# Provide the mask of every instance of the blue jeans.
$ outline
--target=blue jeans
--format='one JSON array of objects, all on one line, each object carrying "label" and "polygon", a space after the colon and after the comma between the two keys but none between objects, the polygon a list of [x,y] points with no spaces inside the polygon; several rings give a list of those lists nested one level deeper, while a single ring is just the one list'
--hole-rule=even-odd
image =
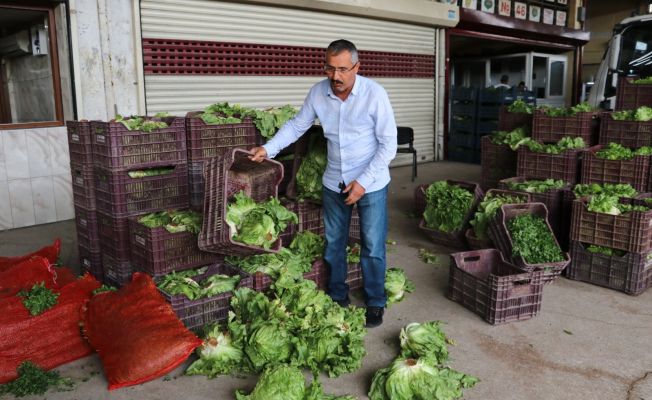
[{"label": "blue jeans", "polygon": [[[387,219],[387,201],[388,185],[382,189],[366,194],[356,203],[360,220],[361,240],[361,265],[363,276],[366,306],[384,307],[386,303],[385,287]],[[330,270],[329,295],[335,300],[341,300],[347,298],[349,287],[345,282],[347,275],[346,247],[349,239],[349,231],[352,208],[344,203],[345,195],[323,187],[323,208],[326,244],[324,259]]]}]

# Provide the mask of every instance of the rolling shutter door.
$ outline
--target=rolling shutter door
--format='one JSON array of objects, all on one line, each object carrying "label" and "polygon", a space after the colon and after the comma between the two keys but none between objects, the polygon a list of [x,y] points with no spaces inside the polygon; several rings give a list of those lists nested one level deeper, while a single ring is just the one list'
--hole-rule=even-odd
[{"label": "rolling shutter door", "polygon": [[[205,0],[141,0],[141,21],[145,77],[145,95],[148,114],[164,111],[177,115],[201,109],[210,104],[224,101],[259,108],[289,104],[299,108],[310,86],[325,77],[322,71],[324,47],[332,40],[345,37],[355,43],[360,52],[361,74],[378,81],[388,92],[398,125],[411,126],[415,133],[415,146],[421,161],[434,161],[435,78],[435,28],[359,17],[277,7]],[[405,165],[411,163],[411,155],[398,155],[392,165]]]}]

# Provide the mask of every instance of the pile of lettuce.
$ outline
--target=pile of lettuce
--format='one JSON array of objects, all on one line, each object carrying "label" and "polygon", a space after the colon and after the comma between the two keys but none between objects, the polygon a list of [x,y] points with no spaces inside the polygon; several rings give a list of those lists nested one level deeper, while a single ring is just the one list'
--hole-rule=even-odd
[{"label": "pile of lettuce", "polygon": [[611,118],[614,120],[639,121],[646,122],[652,120],[652,107],[645,106],[641,106],[635,110],[628,110],[618,111],[611,113]]},{"label": "pile of lettuce", "polygon": [[291,222],[298,223],[298,218],[296,214],[286,209],[277,198],[271,198],[267,201],[262,203],[257,203],[241,191],[235,195],[235,201],[229,204],[227,210],[226,221],[230,229],[232,239],[253,246],[257,246],[269,249]]},{"label": "pile of lettuce", "polygon": [[228,321],[224,327],[215,326],[209,329],[202,345],[198,350],[199,359],[190,365],[186,372],[190,375],[206,375],[211,378],[221,374],[246,373],[258,373],[271,366],[279,364],[289,364],[299,368],[308,368],[315,373],[325,372],[332,378],[358,369],[365,354],[364,337],[366,333],[364,309],[353,307],[343,308],[336,304],[327,294],[317,289],[315,282],[283,276],[273,284],[273,292],[270,297],[246,288],[236,290],[232,298]]},{"label": "pile of lettuce", "polygon": [[507,112],[512,113],[521,113],[532,114],[535,106],[527,104],[526,102],[521,99],[517,99],[511,104],[507,107]]},{"label": "pile of lettuce", "polygon": [[602,159],[611,160],[630,160],[637,156],[647,156],[652,155],[652,147],[648,146],[644,146],[637,149],[633,150],[624,146],[620,144],[611,142],[607,146],[603,146],[600,150],[595,153],[595,156]]},{"label": "pile of lettuce", "polygon": [[431,184],[426,190],[426,208],[423,214],[424,219],[427,227],[444,232],[451,232],[458,231],[462,229],[466,218],[470,212],[473,204],[474,194],[468,190],[454,184],[449,184],[445,181],[438,181]]},{"label": "pile of lettuce", "polygon": [[448,400],[462,397],[462,389],[473,387],[479,379],[454,370],[445,365],[448,360],[448,352],[447,345],[450,341],[441,329],[439,320],[422,323],[410,323],[400,331],[400,354],[388,367],[378,370],[373,377],[368,395],[371,400],[398,400],[427,399]]},{"label": "pile of lettuce", "polygon": [[568,150],[581,149],[586,147],[584,140],[580,137],[564,137],[555,144],[542,144],[538,142],[531,140],[525,144],[530,151],[538,153],[544,153],[557,155],[565,152]]},{"label": "pile of lettuce", "polygon": [[496,194],[493,192],[489,192],[478,206],[478,209],[470,223],[472,226],[475,237],[479,239],[488,239],[487,232],[489,224],[495,216],[498,210],[504,204],[513,204],[524,203],[528,200],[522,196],[516,196],[501,194]]},{"label": "pile of lettuce", "polygon": [[213,104],[205,107],[202,113],[196,115],[207,124],[240,124],[244,118],[251,117],[256,127],[264,138],[268,140],[272,138],[280,127],[297,114],[297,110],[290,105],[285,105],[279,108],[272,107],[262,110],[242,106],[238,104],[231,105],[227,102]]},{"label": "pile of lettuce", "polygon": [[199,281],[194,280],[193,278],[205,273],[207,268],[203,267],[201,268],[169,273],[162,277],[157,283],[157,287],[162,291],[170,295],[183,295],[192,300],[210,297],[235,290],[241,279],[239,275],[232,276],[221,274],[217,274],[211,275]]},{"label": "pile of lettuce", "polygon": [[120,115],[116,115],[113,122],[118,122],[122,124],[130,131],[140,131],[150,133],[155,130],[166,128],[169,126],[166,122],[160,120],[160,118],[170,116],[166,113],[157,113],[154,118],[142,117],[141,116],[126,118]]},{"label": "pile of lettuce", "polygon": [[576,198],[580,198],[588,195],[605,194],[612,196],[631,198],[639,194],[630,184],[611,184],[607,183],[603,184],[592,183],[590,184],[578,184],[574,187],[573,192]]},{"label": "pile of lettuce", "polygon": [[322,386],[318,379],[318,375],[314,374],[313,379],[310,385],[306,387],[303,374],[299,368],[285,364],[280,364],[266,369],[262,374],[256,386],[250,394],[246,395],[240,390],[236,391],[236,400],[355,400],[354,396],[337,396],[324,394]]},{"label": "pile of lettuce", "polygon": [[621,203],[618,196],[604,193],[602,193],[591,196],[587,205],[587,210],[593,212],[614,215],[635,211],[645,212],[649,210],[647,206]]},{"label": "pile of lettuce", "polygon": [[164,227],[169,233],[188,232],[195,234],[200,232],[202,224],[202,215],[197,212],[189,210],[185,211],[168,210],[148,214],[138,219],[139,223],[149,228]]},{"label": "pile of lettuce", "polygon": [[296,187],[297,197],[299,200],[306,199],[318,202],[321,202],[322,192],[322,177],[327,165],[327,151],[326,142],[323,136],[314,134],[309,138],[308,150],[300,165],[296,175]]},{"label": "pile of lettuce", "polygon": [[648,76],[648,77],[637,79],[632,82],[634,84],[652,84],[652,76]]},{"label": "pile of lettuce", "polygon": [[134,170],[128,171],[128,175],[130,178],[137,179],[154,176],[158,176],[171,174],[175,171],[175,167],[159,167],[157,168],[150,168],[142,170]]},{"label": "pile of lettuce", "polygon": [[587,102],[583,102],[569,108],[559,107],[555,107],[543,106],[539,108],[547,115],[553,117],[564,117],[573,116],[579,113],[586,112],[591,112],[595,111],[593,107]]},{"label": "pile of lettuce", "polygon": [[496,131],[491,135],[490,139],[493,144],[500,145],[508,145],[512,150],[516,151],[520,146],[528,143],[532,140],[529,136],[529,133],[526,128],[520,127],[508,132],[506,131]]},{"label": "pile of lettuce", "polygon": [[226,262],[239,268],[250,274],[254,274],[260,272],[270,276],[274,280],[278,279],[281,275],[289,275],[296,279],[300,278],[303,274],[311,270],[313,262],[323,254],[325,243],[324,238],[309,231],[305,231],[297,234],[292,241],[288,248],[281,248],[278,253],[269,253],[249,256],[245,257],[233,256],[227,256],[225,259]]},{"label": "pile of lettuce", "polygon": [[286,105],[279,108],[274,108],[274,107],[263,110],[254,110],[253,112],[254,124],[265,139],[270,140],[283,125],[290,119],[295,116],[298,111],[297,109],[290,105]]},{"label": "pile of lettuce", "polygon": [[507,185],[510,190],[527,192],[528,193],[543,193],[555,189],[563,189],[567,184],[562,180],[555,180],[550,178],[545,180],[529,180],[522,182],[509,182]]}]

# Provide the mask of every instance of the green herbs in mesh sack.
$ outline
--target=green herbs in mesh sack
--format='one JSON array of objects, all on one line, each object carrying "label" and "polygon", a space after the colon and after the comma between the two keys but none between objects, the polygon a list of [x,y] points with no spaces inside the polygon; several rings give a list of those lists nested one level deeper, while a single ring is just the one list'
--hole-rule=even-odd
[{"label": "green herbs in mesh sack", "polygon": [[28,291],[24,290],[20,291],[18,295],[23,298],[22,302],[29,311],[32,316],[39,315],[56,305],[59,294],[54,292],[50,289],[45,287],[44,281],[36,284]]},{"label": "green herbs in mesh sack", "polygon": [[444,232],[452,232],[462,230],[465,219],[470,212],[473,204],[474,194],[468,190],[454,184],[449,184],[445,181],[438,181],[430,185],[426,191],[426,208],[423,215],[427,227]]},{"label": "green herbs in mesh sack", "polygon": [[508,186],[510,190],[523,191],[529,193],[543,193],[553,189],[560,189],[565,188],[566,184],[563,180],[545,179],[547,180],[529,180],[522,182],[508,182]]},{"label": "green herbs in mesh sack", "polygon": [[534,264],[551,263],[563,261],[564,257],[561,250],[557,244],[551,231],[546,223],[544,218],[529,214],[515,216],[507,222],[507,228],[511,237],[513,246],[512,251],[512,256],[520,256],[529,264]]}]

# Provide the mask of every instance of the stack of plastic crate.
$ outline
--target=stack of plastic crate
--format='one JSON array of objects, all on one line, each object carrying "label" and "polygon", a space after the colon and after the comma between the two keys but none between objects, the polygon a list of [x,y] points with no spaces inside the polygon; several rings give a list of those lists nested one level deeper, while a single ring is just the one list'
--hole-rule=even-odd
[{"label": "stack of plastic crate", "polygon": [[91,136],[91,121],[66,121],[67,130],[74,203],[79,259],[82,272],[89,272],[99,280],[103,280],[103,273],[96,207],[93,174],[93,160]]},{"label": "stack of plastic crate", "polygon": [[455,87],[451,92],[451,114],[448,139],[448,158],[453,161],[470,162],[477,163],[480,161],[478,149],[475,147],[477,135],[476,134],[478,95],[477,90],[473,88],[459,87]]},{"label": "stack of plastic crate", "polygon": [[130,280],[133,269],[131,258],[129,227],[129,218],[138,215],[168,209],[188,208],[188,179],[185,125],[183,118],[163,118],[168,126],[148,132],[128,129],[124,124],[117,122],[92,122],[91,127],[91,135],[93,148],[94,179],[100,242],[105,282],[119,286]]}]

